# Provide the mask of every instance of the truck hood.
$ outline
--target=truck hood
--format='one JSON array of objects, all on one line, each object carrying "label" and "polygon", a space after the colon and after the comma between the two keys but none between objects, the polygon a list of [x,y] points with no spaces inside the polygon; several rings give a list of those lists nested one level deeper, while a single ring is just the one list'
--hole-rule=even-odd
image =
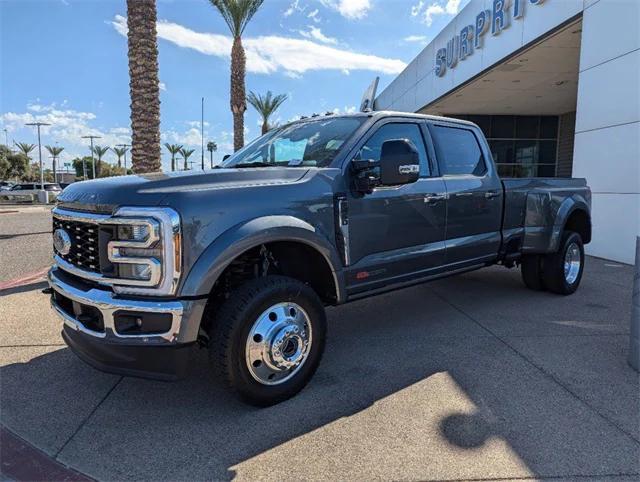
[{"label": "truck hood", "polygon": [[164,198],[173,193],[179,193],[201,191],[214,191],[286,184],[298,181],[306,174],[308,168],[278,167],[268,168],[220,169],[197,173],[187,172],[159,173],[114,177],[74,183],[64,189],[58,198],[58,202],[66,207],[101,212],[112,212],[116,208],[123,205],[136,206],[154,206],[160,204]]}]

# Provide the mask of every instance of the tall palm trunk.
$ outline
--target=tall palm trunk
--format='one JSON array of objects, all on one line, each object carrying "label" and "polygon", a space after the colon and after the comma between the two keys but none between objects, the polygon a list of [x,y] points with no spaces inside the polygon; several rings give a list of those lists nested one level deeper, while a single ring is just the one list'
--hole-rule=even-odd
[{"label": "tall palm trunk", "polygon": [[158,56],[156,22],[157,17],[155,0],[127,0],[128,48],[130,83],[132,146],[131,150],[133,171],[137,173],[158,171],[161,167],[160,140],[160,109],[158,67]]},{"label": "tall palm trunk", "polygon": [[234,135],[234,151],[241,149],[244,144],[244,113],[246,109],[245,79],[246,59],[245,53],[240,36],[236,36],[233,43],[231,55],[231,91],[230,96],[233,119]]},{"label": "tall palm trunk", "polygon": [[175,161],[175,154],[172,154],[171,157],[171,170],[172,172],[175,171],[176,164]]}]

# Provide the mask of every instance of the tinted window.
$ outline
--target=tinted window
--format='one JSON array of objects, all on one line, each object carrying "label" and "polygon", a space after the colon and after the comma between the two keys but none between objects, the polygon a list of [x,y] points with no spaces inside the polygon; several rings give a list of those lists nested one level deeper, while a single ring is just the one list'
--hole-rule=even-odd
[{"label": "tinted window", "polygon": [[516,119],[516,138],[525,139],[534,139],[538,137],[538,126],[539,118],[535,116],[518,116]]},{"label": "tinted window", "polygon": [[470,130],[459,128],[453,128],[441,126],[433,126],[433,134],[437,156],[441,171],[445,175],[463,175],[470,174],[478,176],[482,175],[486,172],[486,168],[481,151],[475,136]]},{"label": "tinted window", "polygon": [[515,118],[512,116],[493,116],[492,120],[491,133],[490,138],[513,138],[515,133]]},{"label": "tinted window", "polygon": [[381,148],[383,143],[388,140],[406,139],[412,142],[419,154],[421,175],[428,176],[430,171],[428,165],[428,160],[422,135],[418,125],[411,123],[392,123],[384,125],[377,130],[361,148],[355,158],[362,159],[380,160]]},{"label": "tinted window", "polygon": [[558,116],[541,116],[540,138],[554,139],[557,137],[558,121]]}]

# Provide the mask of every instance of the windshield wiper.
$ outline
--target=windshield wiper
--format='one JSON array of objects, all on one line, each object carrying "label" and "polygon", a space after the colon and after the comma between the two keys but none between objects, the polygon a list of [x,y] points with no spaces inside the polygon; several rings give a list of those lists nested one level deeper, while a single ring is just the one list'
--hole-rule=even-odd
[{"label": "windshield wiper", "polygon": [[231,166],[229,167],[236,168],[243,168],[262,167],[275,167],[276,165],[272,163],[267,163],[260,161],[255,161],[257,162],[242,163]]}]

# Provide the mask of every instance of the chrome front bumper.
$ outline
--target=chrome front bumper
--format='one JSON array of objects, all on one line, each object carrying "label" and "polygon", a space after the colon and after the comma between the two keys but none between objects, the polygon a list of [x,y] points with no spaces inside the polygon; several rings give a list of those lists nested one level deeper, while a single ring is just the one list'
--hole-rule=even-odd
[{"label": "chrome front bumper", "polygon": [[[83,290],[63,280],[59,274],[59,268],[54,265],[48,273],[48,281],[51,289],[68,299],[79,304],[95,308],[101,313],[104,325],[104,331],[97,331],[87,328],[84,324],[62,308],[52,295],[51,303],[54,310],[62,319],[67,327],[77,332],[111,343],[119,343],[131,345],[163,345],[195,341],[185,338],[193,338],[182,331],[183,319],[185,312],[185,304],[191,302],[173,301],[157,301],[122,299],[110,291],[94,288]],[[114,321],[114,314],[119,311],[150,313],[169,313],[172,317],[171,327],[167,332],[158,334],[122,334],[117,332]]]}]

